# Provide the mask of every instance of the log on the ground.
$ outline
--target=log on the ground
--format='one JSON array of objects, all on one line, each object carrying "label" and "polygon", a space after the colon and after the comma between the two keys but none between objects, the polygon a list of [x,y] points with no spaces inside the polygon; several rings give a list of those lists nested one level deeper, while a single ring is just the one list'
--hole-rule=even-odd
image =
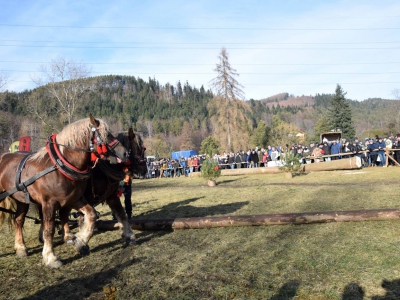
[{"label": "log on the ground", "polygon": [[362,167],[362,163],[360,158],[358,157],[350,157],[352,158],[347,158],[335,160],[328,162],[317,162],[310,164],[305,164],[304,167],[304,171],[307,172],[323,171],[340,170],[354,169],[358,169]]},{"label": "log on the ground", "polygon": [[[240,175],[261,174],[270,174],[281,173],[283,172],[277,168],[279,167],[261,167],[257,168],[248,168],[228,169],[222,169],[221,172],[221,176],[229,176]],[[200,176],[201,172],[194,172],[189,174],[190,177],[196,177]]]},{"label": "log on the ground", "polygon": [[[223,227],[246,226],[284,225],[291,224],[309,224],[318,223],[341,222],[384,220],[389,220],[400,219],[400,209],[376,209],[374,210],[333,211],[319,212],[291,213],[281,214],[246,215],[232,216],[223,216],[205,217],[183,218],[151,219],[134,219],[128,220],[133,230],[163,230],[186,229],[197,229]],[[115,221],[100,221],[97,221],[97,228],[100,230],[110,230],[119,229],[119,224]]]}]

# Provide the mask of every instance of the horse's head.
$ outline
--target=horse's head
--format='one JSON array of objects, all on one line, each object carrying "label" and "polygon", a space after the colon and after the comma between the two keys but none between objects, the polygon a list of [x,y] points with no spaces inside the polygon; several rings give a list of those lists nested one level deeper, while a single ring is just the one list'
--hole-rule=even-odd
[{"label": "horse's head", "polygon": [[90,116],[90,121],[92,133],[92,138],[90,142],[90,149],[94,154],[102,159],[108,159],[112,164],[128,162],[128,151],[112,134],[108,129],[108,126],[101,126],[101,121],[96,119],[92,116]]},{"label": "horse's head", "polygon": [[118,139],[128,150],[128,155],[131,163],[129,167],[133,175],[137,178],[144,177],[147,172],[147,167],[145,153],[146,147],[144,147],[142,139],[139,134],[135,134],[131,127],[127,132],[123,132],[118,134]]}]

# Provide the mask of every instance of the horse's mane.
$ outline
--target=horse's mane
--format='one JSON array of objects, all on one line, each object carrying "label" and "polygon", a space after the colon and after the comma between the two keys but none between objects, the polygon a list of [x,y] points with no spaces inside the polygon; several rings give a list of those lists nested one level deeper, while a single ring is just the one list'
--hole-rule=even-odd
[{"label": "horse's mane", "polygon": [[[89,141],[91,137],[92,133],[90,119],[86,118],[77,121],[66,126],[64,128],[61,132],[57,134],[56,138],[56,142],[59,144],[74,148],[79,148],[88,149],[89,145]],[[107,141],[107,137],[109,128],[107,124],[104,120],[100,119],[95,119],[100,122],[97,128],[101,138],[103,141]],[[31,157],[30,160],[36,160],[40,161],[44,158],[47,152],[46,148],[44,147],[40,149],[39,148],[38,152]],[[60,153],[64,153],[65,147],[60,146]]]},{"label": "horse's mane", "polygon": [[[122,131],[124,132],[119,132],[117,136],[118,141],[127,149],[131,149],[131,147],[129,139],[128,131]],[[135,136],[134,141],[137,145],[141,146],[143,143],[141,136],[139,134],[135,133]]]},{"label": "horse's mane", "polygon": [[137,140],[137,144],[141,146],[143,145],[143,141],[141,135],[137,134],[134,135],[137,137],[135,137]]},{"label": "horse's mane", "polygon": [[119,132],[116,137],[119,142],[127,149],[130,149],[130,145],[129,141],[128,132],[126,131],[122,131],[124,132]]}]

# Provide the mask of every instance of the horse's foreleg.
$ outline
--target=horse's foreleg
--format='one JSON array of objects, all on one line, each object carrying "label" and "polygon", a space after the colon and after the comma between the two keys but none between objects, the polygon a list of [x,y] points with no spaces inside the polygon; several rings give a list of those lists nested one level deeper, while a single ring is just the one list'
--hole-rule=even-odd
[{"label": "horse's foreleg", "polygon": [[28,256],[27,255],[27,249],[24,240],[23,236],[23,232],[22,232],[25,220],[26,215],[29,209],[29,204],[24,203],[17,201],[16,200],[17,205],[17,209],[15,213],[15,248],[17,256],[22,257]]},{"label": "horse's foreleg", "polygon": [[96,214],[94,208],[85,201],[87,200],[82,199],[77,202],[74,207],[78,211],[83,214],[83,221],[84,222],[80,223],[79,232],[74,236],[76,237],[75,242],[76,249],[82,254],[87,254],[91,251],[89,249],[88,242],[93,234],[95,223],[96,218]]},{"label": "horse's foreleg", "polygon": [[53,249],[53,239],[55,231],[55,207],[47,204],[42,205],[43,220],[42,218],[43,228],[43,235],[44,243],[42,255],[43,255],[43,263],[47,266],[55,268],[62,266],[62,263],[56,256]]},{"label": "horse's foreleg", "polygon": [[132,245],[136,245],[136,241],[134,232],[132,230],[128,221],[127,216],[119,198],[117,196],[113,196],[107,199],[106,198],[106,202],[109,206],[119,222],[121,223],[122,227],[122,237],[127,244]]},{"label": "horse's foreleg", "polygon": [[69,225],[69,215],[71,211],[71,209],[67,207],[64,207],[59,210],[59,212],[60,220],[63,232],[63,239],[65,243],[70,244],[74,244],[75,238],[76,238],[74,234],[71,231]]}]

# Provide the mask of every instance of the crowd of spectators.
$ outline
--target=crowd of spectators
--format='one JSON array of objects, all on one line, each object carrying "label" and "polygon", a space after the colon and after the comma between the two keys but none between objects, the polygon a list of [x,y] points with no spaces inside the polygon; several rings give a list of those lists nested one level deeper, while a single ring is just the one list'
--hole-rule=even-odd
[{"label": "crowd of spectators", "polygon": [[[215,154],[213,158],[219,165],[222,169],[252,168],[276,166],[276,164],[287,151],[291,151],[295,156],[296,154],[302,164],[323,162],[356,156],[360,157],[363,167],[386,166],[386,158],[385,149],[388,148],[391,155],[397,163],[400,163],[400,152],[394,149],[400,149],[400,135],[395,137],[390,135],[386,138],[377,137],[373,138],[365,138],[363,142],[356,139],[349,141],[345,139],[329,141],[325,139],[320,143],[311,142],[309,145],[302,144],[286,145],[285,147],[277,146],[276,147],[270,146],[266,148],[258,148],[250,149],[246,151],[242,150],[220,154]],[[197,172],[201,171],[202,162],[206,159],[206,155],[197,155],[187,158],[182,157],[179,159],[162,159],[148,162],[148,178],[154,178],[187,176],[192,172]],[[390,159],[388,164],[395,164]]]}]

